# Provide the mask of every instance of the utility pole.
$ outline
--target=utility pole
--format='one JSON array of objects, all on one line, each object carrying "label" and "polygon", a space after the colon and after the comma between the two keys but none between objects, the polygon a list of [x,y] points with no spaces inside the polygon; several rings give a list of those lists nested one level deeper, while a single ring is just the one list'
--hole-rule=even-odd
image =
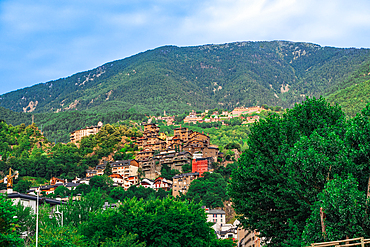
[{"label": "utility pole", "polygon": [[39,229],[38,225],[39,211],[39,189],[35,190],[37,191],[37,196],[36,211],[36,247],[38,247],[38,233]]}]

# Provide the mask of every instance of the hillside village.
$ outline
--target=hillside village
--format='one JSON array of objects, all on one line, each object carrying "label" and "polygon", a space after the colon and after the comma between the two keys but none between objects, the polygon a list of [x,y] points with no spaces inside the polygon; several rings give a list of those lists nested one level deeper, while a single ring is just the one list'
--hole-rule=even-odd
[{"label": "hillside village", "polygon": [[[318,137],[328,148],[334,143],[338,149],[344,148],[347,156],[359,151],[351,142],[349,133],[354,133],[356,138],[369,136],[368,108],[355,118],[347,120],[338,106],[332,106],[321,99],[310,99],[281,115],[273,114],[258,114],[258,110],[246,111],[238,108],[234,116],[225,112],[219,117],[212,119],[219,119],[217,124],[210,124],[208,128],[198,128],[210,116],[217,116],[216,110],[206,113],[192,112],[182,119],[203,116],[201,123],[183,122],[177,126],[165,126],[159,117],[149,122],[138,122],[129,126],[118,124],[104,124],[100,122],[95,125],[71,132],[70,143],[53,145],[43,137],[42,132],[34,125],[11,126],[1,121],[3,139],[12,141],[3,149],[0,159],[2,167],[8,167],[9,173],[1,180],[7,183],[7,197],[14,202],[37,209],[35,191],[41,191],[40,203],[47,204],[51,215],[59,214],[58,205],[64,210],[71,204],[71,212],[78,209],[77,205],[88,197],[95,200],[97,206],[96,210],[106,210],[110,208],[109,212],[118,212],[122,205],[138,203],[149,205],[154,202],[196,204],[204,220],[212,223],[213,230],[218,240],[235,241],[240,246],[261,246],[261,242],[268,243],[273,239],[265,237],[264,228],[249,228],[245,230],[241,228],[249,218],[238,217],[237,204],[242,207],[247,203],[253,204],[257,207],[262,205],[257,201],[248,201],[243,193],[255,193],[254,186],[260,187],[262,183],[274,177],[274,169],[265,169],[254,162],[264,161],[276,146],[274,131],[281,134],[278,145],[285,145],[288,136],[302,142],[302,150],[306,148],[305,142],[312,139],[299,136],[291,136],[292,128],[294,133],[304,130],[307,122],[317,124],[334,119],[333,125],[341,120],[350,122],[342,127],[347,132],[343,143],[339,138],[327,140],[316,133],[310,134],[315,142]],[[247,118],[253,116],[259,116],[268,118],[250,128],[248,148],[243,150],[244,154],[242,161],[237,162],[240,156],[241,145],[233,141],[219,147],[212,144],[208,130],[220,131],[225,127],[237,128],[241,127],[248,130],[248,126],[241,126],[241,118]],[[287,164],[297,166],[295,178],[299,177],[301,165],[311,168],[313,156],[302,155],[302,164],[290,159]],[[45,180],[26,188],[29,176]],[[361,178],[362,187],[368,186],[368,177],[361,172],[355,174]],[[249,166],[253,173],[247,173],[247,181],[241,173],[241,166]],[[358,168],[364,167],[355,156],[347,169],[352,169],[352,163]],[[22,193],[12,191],[12,181],[20,175],[26,179],[17,180],[15,190]],[[291,151],[294,156],[301,151],[301,146],[293,145]],[[357,191],[354,178],[348,174],[348,181],[353,180],[351,187]],[[236,192],[240,195],[239,201],[235,201],[231,194]],[[343,183],[335,177],[327,183]],[[261,193],[257,192],[262,200],[271,200]],[[259,216],[251,208],[246,213]],[[229,155],[231,149],[233,157],[227,160],[225,155]],[[278,196],[274,188],[269,196]],[[290,213],[290,200],[285,213]],[[261,144],[269,145],[269,149],[261,148]],[[228,119],[237,118],[237,125]],[[275,154],[286,157],[286,152]],[[275,165],[273,156],[269,165]],[[268,210],[267,214],[274,214],[274,210]],[[309,180],[302,177],[302,184]],[[292,179],[289,174],[284,175],[288,179]],[[223,120],[224,115],[231,117]],[[327,182],[321,182],[323,187]],[[324,130],[329,132],[331,127]],[[317,153],[323,152],[318,148]],[[324,169],[331,170],[331,166]],[[131,216],[130,220],[137,220]],[[310,163],[306,162],[308,156]]]},{"label": "hillside village", "polygon": [[[114,185],[123,187],[127,190],[130,186],[139,184],[156,189],[162,188],[166,190],[172,190],[173,196],[177,196],[181,193],[186,195],[187,187],[190,183],[180,185],[178,180],[187,179],[195,179],[202,176],[203,173],[212,170],[212,163],[223,160],[223,154],[216,145],[211,145],[209,136],[204,133],[200,133],[181,126],[174,128],[174,136],[167,136],[163,133],[159,133],[159,128],[156,124],[151,123],[152,119],[166,121],[168,126],[173,123],[174,116],[168,117],[154,117],[148,119],[148,123],[144,124],[143,136],[138,138],[131,138],[131,142],[137,145],[139,151],[135,153],[135,159],[127,160],[113,160],[112,156],[107,160],[103,160],[95,167],[86,171],[86,178],[103,175],[108,165]],[[235,118],[242,118],[245,123],[251,123],[259,120],[259,115],[243,117],[243,115],[247,115],[253,113],[259,113],[263,108],[257,106],[249,108],[236,108],[230,112],[225,111],[220,114],[217,111],[212,113],[208,111],[198,114],[193,111],[183,119],[184,123],[209,122],[221,122]],[[103,125],[100,121],[96,126],[91,126],[71,133],[71,142],[78,144],[83,137],[92,134],[96,134]],[[161,177],[161,172],[163,165],[179,173],[171,179],[166,179]],[[183,167],[184,165],[190,165],[191,169],[184,174]]]},{"label": "hillside village", "polygon": [[[204,133],[200,133],[181,126],[174,128],[174,136],[167,136],[160,132],[159,128],[156,124],[152,123],[152,119],[166,121],[168,125],[173,123],[175,116],[166,116],[164,117],[153,117],[149,118],[147,123],[143,123],[143,131],[141,137],[131,137],[130,144],[137,148],[132,159],[124,160],[115,160],[112,154],[107,157],[103,157],[96,166],[86,170],[86,178],[77,178],[71,182],[68,182],[63,179],[53,178],[49,185],[40,186],[40,189],[46,194],[50,194],[54,193],[55,189],[62,184],[69,189],[73,189],[82,183],[88,184],[90,178],[107,174],[113,181],[114,186],[122,187],[126,190],[131,186],[142,186],[146,188],[150,187],[156,190],[163,189],[166,191],[172,191],[172,195],[175,197],[186,193],[191,181],[200,177],[205,172],[212,172],[213,168],[213,163],[221,161],[224,166],[234,161],[224,161],[224,155],[217,146],[210,143],[210,139],[208,135]],[[210,112],[207,110],[202,113],[191,112],[183,120],[184,123],[221,122],[235,118],[240,118],[246,123],[250,123],[259,120],[259,116],[249,114],[258,113],[264,108],[258,107],[243,108],[236,108],[230,112],[224,111],[220,114],[216,111]],[[78,130],[73,131],[70,135],[70,141],[78,146],[82,138],[99,133],[104,124],[101,121],[94,126],[91,126]],[[161,172],[164,167],[175,172],[173,177],[163,178]],[[239,156],[239,151],[234,149],[234,160],[237,160]]]},{"label": "hillside village", "polygon": [[[32,187],[28,192],[29,196],[13,193],[11,197],[15,200],[21,201],[33,196],[38,188],[45,196],[51,196],[60,185],[71,191],[75,190],[79,185],[84,184],[88,185],[91,178],[97,176],[107,175],[112,179],[114,187],[121,187],[126,191],[132,186],[141,186],[145,188],[151,188],[157,191],[161,189],[171,193],[175,198],[186,194],[192,181],[202,177],[205,172],[212,172],[214,163],[219,162],[225,166],[232,161],[224,161],[223,154],[216,145],[210,144],[210,138],[207,134],[194,131],[180,125],[174,129],[174,136],[167,136],[161,132],[158,126],[150,122],[153,118],[149,118],[147,123],[142,124],[143,128],[142,137],[130,137],[130,145],[135,146],[136,150],[132,159],[124,160],[115,160],[113,154],[102,158],[98,165],[87,170],[85,178],[76,178],[71,181],[55,177],[51,178],[49,184],[38,187]],[[231,238],[246,242],[251,242],[257,243],[260,241],[255,232],[245,231],[238,226],[238,221],[228,224],[225,217],[227,213],[222,208],[214,209],[205,208],[209,221],[214,223],[213,227],[219,238]],[[193,111],[183,119],[184,123],[220,122],[234,118],[242,118],[244,114],[259,112],[260,107],[249,108],[237,108],[231,112],[206,112],[198,114]],[[83,138],[92,135],[98,134],[104,125],[100,122],[96,125],[73,131],[70,135],[70,141],[78,146]],[[57,205],[69,199],[58,197],[54,199],[47,199],[50,205]],[[172,177],[164,178],[162,172],[164,167],[174,172]],[[172,123],[174,117],[157,117],[153,119]],[[258,116],[243,118],[247,122],[258,121]],[[239,152],[235,149],[235,161],[239,156]],[[74,200],[78,199],[80,195],[73,196]]]},{"label": "hillside village", "polygon": [[[138,138],[132,138],[131,141],[137,145],[139,150],[135,155],[135,159],[127,160],[109,160],[101,161],[99,165],[86,171],[86,178],[102,175],[106,172],[107,165],[109,166],[112,180],[116,186],[120,186],[126,189],[133,185],[138,184],[140,180],[142,185],[149,186],[155,189],[162,188],[166,190],[172,189],[174,196],[180,192],[186,193],[186,189],[172,188],[172,181],[161,178],[161,170],[164,165],[173,170],[177,170],[180,174],[184,172],[182,168],[185,164],[191,165],[191,171],[194,177],[202,176],[202,172],[209,171],[212,163],[217,161],[222,155],[217,147],[210,145],[210,140],[208,136],[203,133],[194,132],[186,128],[181,127],[174,129],[174,136],[165,138],[161,137],[159,130],[156,124],[145,124],[144,129],[143,136]],[[72,136],[80,135],[79,132],[89,133],[84,129],[75,132]]]}]

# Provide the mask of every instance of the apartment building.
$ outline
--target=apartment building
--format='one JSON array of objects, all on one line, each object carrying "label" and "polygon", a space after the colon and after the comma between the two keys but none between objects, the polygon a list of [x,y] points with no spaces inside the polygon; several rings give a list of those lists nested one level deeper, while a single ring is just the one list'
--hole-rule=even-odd
[{"label": "apartment building", "polygon": [[173,177],[173,181],[172,194],[174,197],[179,196],[180,196],[180,193],[185,194],[187,193],[189,187],[191,182],[199,177],[199,173],[195,172],[196,173],[189,173],[179,174]]},{"label": "apartment building", "polygon": [[83,137],[98,133],[103,125],[103,124],[104,123],[100,122],[95,126],[86,127],[86,128],[74,131],[71,133],[70,134],[70,141],[73,143],[77,144]]}]

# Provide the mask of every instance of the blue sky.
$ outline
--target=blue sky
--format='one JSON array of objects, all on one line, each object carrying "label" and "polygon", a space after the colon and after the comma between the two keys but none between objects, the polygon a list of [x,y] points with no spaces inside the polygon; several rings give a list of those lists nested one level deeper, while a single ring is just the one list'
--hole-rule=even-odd
[{"label": "blue sky", "polygon": [[206,44],[216,44],[240,41],[284,40],[310,42],[324,46],[370,48],[370,1],[366,0],[235,0],[156,0],[149,1],[141,0],[128,1],[124,0],[106,0],[102,1],[92,0],[65,0],[61,1],[45,0],[0,0],[0,94],[67,76],[99,66],[107,62],[123,58],[164,45],[190,46]]}]

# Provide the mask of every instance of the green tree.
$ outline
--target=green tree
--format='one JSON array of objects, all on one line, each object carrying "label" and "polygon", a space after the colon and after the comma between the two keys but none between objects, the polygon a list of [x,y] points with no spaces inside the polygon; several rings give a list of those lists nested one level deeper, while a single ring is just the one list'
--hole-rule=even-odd
[{"label": "green tree", "polygon": [[155,199],[156,197],[156,192],[154,189],[150,188],[146,188],[142,186],[136,187],[138,186],[131,186],[124,194],[124,198],[121,199],[128,199],[137,198],[135,199],[140,200],[142,199],[146,201],[149,200]]},{"label": "green tree", "polygon": [[107,239],[107,241],[101,244],[101,247],[144,247],[147,245],[144,243],[139,243],[137,239],[138,239],[138,236],[135,234],[125,234],[118,239],[117,240]]},{"label": "green tree", "polygon": [[56,247],[69,246],[73,247],[78,246],[87,246],[86,242],[83,241],[83,236],[78,233],[78,229],[74,227],[70,226],[57,226],[49,224],[45,227],[40,227],[39,239],[38,246],[43,247]]},{"label": "green tree", "polygon": [[229,163],[226,167],[222,166],[217,167],[217,169],[215,169],[215,172],[221,174],[225,180],[225,181],[229,182],[229,181],[231,177],[231,173],[232,175],[233,170],[238,168],[238,163],[236,162],[232,163]]},{"label": "green tree", "polygon": [[201,202],[205,205],[210,208],[223,207],[223,201],[228,199],[226,191],[227,184],[224,179],[220,174],[216,173],[211,173],[205,172],[202,177],[195,180],[190,184],[188,191],[186,195],[184,195],[189,201],[193,200],[198,203]]},{"label": "green tree", "polygon": [[103,191],[109,192],[111,188],[113,185],[113,180],[105,174],[101,176],[94,176],[90,179],[89,184],[92,189],[99,189],[99,188]]},{"label": "green tree", "polygon": [[91,187],[88,185],[83,183],[79,185],[78,185],[74,191],[73,190],[74,195],[80,194],[84,194],[84,195],[88,194],[91,190]]},{"label": "green tree", "polygon": [[224,149],[236,149],[240,152],[241,151],[241,147],[240,144],[233,142],[234,143],[229,143],[226,145],[225,145]]},{"label": "green tree", "polygon": [[67,188],[63,186],[59,186],[55,189],[54,194],[56,196],[66,197],[71,195],[71,191]]},{"label": "green tree", "polygon": [[[358,190],[358,183],[351,173],[347,178],[343,178],[336,176],[325,185],[325,189],[318,194],[318,199],[313,206],[313,209],[305,227],[302,237],[305,245],[308,245],[315,242],[331,241],[349,239],[362,236],[366,237],[370,236],[370,221],[365,193]],[[320,214],[321,209],[325,214],[324,225],[325,223],[325,233],[322,232],[322,228]]]},{"label": "green tree", "polygon": [[180,173],[179,171],[175,169],[171,169],[171,167],[170,167],[166,164],[162,164],[161,171],[161,177],[166,178],[164,179],[172,180],[173,176],[175,176],[175,175]]},{"label": "green tree", "polygon": [[16,214],[16,210],[15,206],[11,205],[14,203],[9,199],[7,199],[5,195],[1,194],[0,195],[0,246],[9,246],[16,245],[14,246],[20,245],[23,241],[16,230],[17,226],[18,227],[17,223],[17,219],[15,218]]},{"label": "green tree", "polygon": [[104,170],[104,175],[108,175],[107,176],[114,174],[112,173],[112,169],[110,163],[111,162],[107,162],[106,166]]},{"label": "green tree", "polygon": [[365,108],[358,114],[353,118],[349,120],[347,126],[344,140],[346,145],[349,150],[348,153],[349,159],[354,163],[356,167],[360,168],[352,172],[355,177],[359,183],[359,189],[362,191],[366,191],[370,174],[370,166],[368,165],[370,162],[370,155],[369,157],[370,149],[370,104],[367,104]]},{"label": "green tree", "polygon": [[[233,200],[236,213],[242,215],[238,218],[246,228],[259,231],[262,236],[267,238],[272,246],[281,246],[288,238],[288,233],[291,229],[289,221],[302,232],[305,225],[305,221],[310,215],[310,207],[315,200],[315,196],[323,188],[329,171],[329,178],[333,177],[332,173],[343,167],[347,169],[349,164],[340,152],[343,146],[340,140],[343,139],[344,113],[336,106],[330,106],[323,98],[317,99],[313,98],[305,101],[283,115],[271,114],[265,119],[253,125],[248,143],[249,147],[238,161],[239,168],[234,170],[229,189],[229,193]],[[336,142],[331,150],[329,141],[325,144],[327,148],[320,146],[325,137]],[[320,169],[311,174],[312,169],[309,164],[314,160],[316,167]],[[303,173],[299,174],[302,165]],[[306,161],[305,154],[309,155]]]},{"label": "green tree", "polygon": [[19,227],[17,227],[17,231],[19,235],[26,233],[26,235],[24,241],[25,245],[28,246],[32,237],[34,236],[36,227],[36,218],[34,217],[34,213],[31,207],[25,207],[19,202],[16,206],[16,215],[18,220],[17,224],[18,223]]},{"label": "green tree", "polygon": [[213,230],[206,221],[206,217],[204,209],[198,204],[179,201],[169,198],[162,200],[158,199],[146,201],[133,199],[124,201],[122,205],[117,209],[109,209],[97,214],[92,215],[89,221],[82,225],[81,230],[84,234],[86,240],[90,241],[101,242],[109,238],[116,242],[125,233],[137,234],[139,242],[146,243],[147,247],[156,246],[172,246],[176,247],[199,246],[219,246],[211,244],[218,242]]},{"label": "green tree", "polygon": [[[81,197],[82,199],[74,201],[71,197],[67,204],[60,205],[59,210],[63,213],[63,217],[64,225],[71,225],[76,227],[83,222],[89,220],[92,212],[97,212],[101,210],[104,203],[108,198],[105,193],[102,193],[103,191],[99,189],[93,189],[91,192]],[[54,214],[55,218],[59,217]]]},{"label": "green tree", "polygon": [[124,200],[125,196],[125,192],[124,188],[120,187],[116,187],[114,188],[113,188],[110,192],[109,196],[114,199],[117,200]]},{"label": "green tree", "polygon": [[14,190],[20,193],[26,193],[27,189],[28,191],[32,184],[32,182],[31,181],[25,180],[21,180],[14,186]]},{"label": "green tree", "polygon": [[182,173],[188,173],[192,172],[192,168],[191,164],[184,164],[182,167]]}]

